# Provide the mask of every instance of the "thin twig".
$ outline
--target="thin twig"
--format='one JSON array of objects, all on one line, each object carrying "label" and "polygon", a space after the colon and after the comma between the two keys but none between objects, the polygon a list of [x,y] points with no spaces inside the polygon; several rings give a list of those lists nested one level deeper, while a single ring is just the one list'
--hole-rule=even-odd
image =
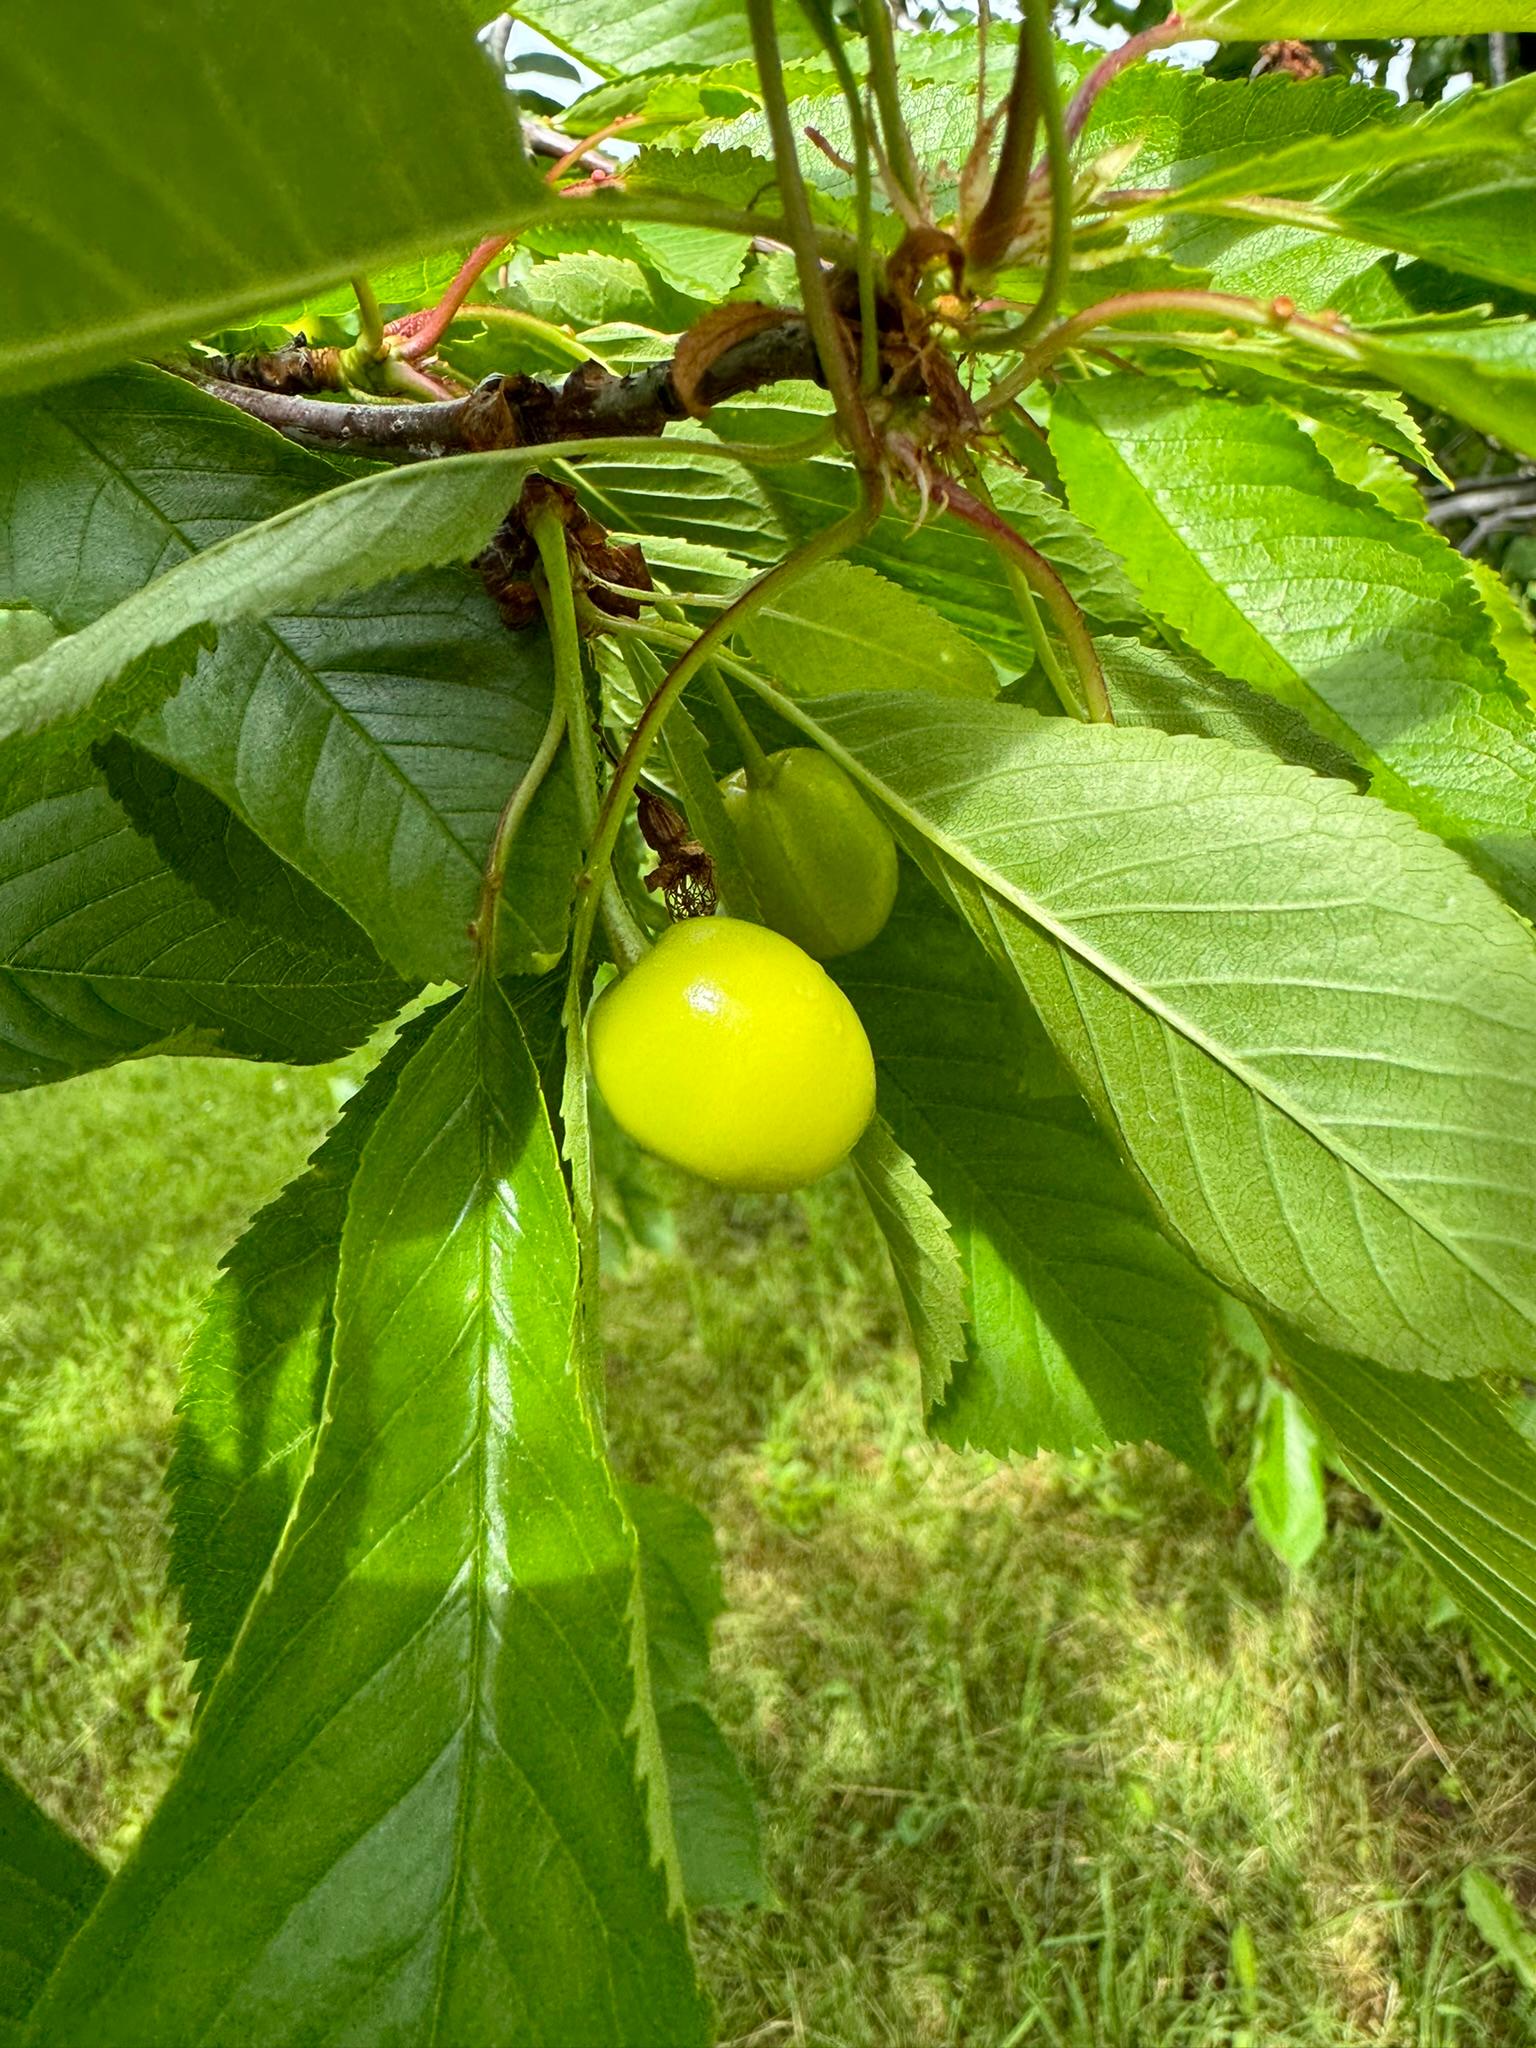
[{"label": "thin twig", "polygon": [[545,175],[545,182],[553,187],[564,173],[577,164],[585,165],[591,153],[600,143],[639,123],[645,117],[636,111],[618,117],[578,141],[563,155],[557,158]]},{"label": "thin twig", "polygon": [[[1278,297],[1266,304],[1232,294],[1177,288],[1118,294],[1062,320],[1025,354],[1012,371],[996,381],[977,407],[983,417],[1014,401],[1062,353],[1104,325],[1147,314],[1186,312],[1216,319],[1229,326],[1297,334],[1311,346],[1357,366],[1361,356],[1338,318],[1315,318],[1299,314],[1290,300]],[[1000,338],[998,345],[1017,345],[1027,338],[1023,327],[1014,335]]]},{"label": "thin twig", "polygon": [[1073,144],[1084,128],[1100,93],[1122,71],[1151,52],[1184,39],[1185,31],[1181,15],[1175,14],[1155,26],[1130,37],[1124,44],[1101,59],[1079,86],[1066,110],[1064,124],[1067,144]]},{"label": "thin twig", "polygon": [[[856,267],[860,321],[860,390],[865,397],[875,396],[880,384],[879,349],[880,342],[876,300],[870,136],[863,103],[834,19],[822,0],[805,0],[806,10],[833,65],[849,118],[853,160],[847,167],[855,179],[855,207],[858,250]],[[808,127],[807,134],[818,140],[815,130]]]},{"label": "thin twig", "polygon": [[517,834],[557,755],[565,730],[565,706],[557,691],[553,700],[550,715],[537,749],[517,786],[509,795],[498,820],[484,870],[478,911],[473,929],[476,944],[484,958],[493,959],[496,926],[506,870]]},{"label": "thin twig", "polygon": [[870,83],[879,112],[885,165],[897,190],[906,201],[913,221],[922,220],[922,179],[900,101],[899,76],[888,0],[860,0],[860,20],[863,27],[868,53]]},{"label": "thin twig", "polygon": [[459,311],[474,285],[511,238],[505,233],[484,240],[470,253],[438,302],[425,316],[413,315],[392,325],[391,333],[397,336],[396,353],[408,359],[418,359],[430,353]]},{"label": "thin twig", "polygon": [[787,218],[807,324],[816,347],[817,357],[856,466],[868,492],[879,468],[879,451],[846,347],[845,332],[832,305],[819,255],[815,226],[799,162],[780,61],[773,0],[745,0],[781,199]]}]

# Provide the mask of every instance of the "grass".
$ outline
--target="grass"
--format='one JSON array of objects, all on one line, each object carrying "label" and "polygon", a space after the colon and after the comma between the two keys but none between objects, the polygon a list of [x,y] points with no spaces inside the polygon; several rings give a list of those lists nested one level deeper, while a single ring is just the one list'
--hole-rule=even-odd
[{"label": "grass", "polygon": [[[1212,1503],[1171,1463],[1149,1452],[1005,1465],[929,1447],[915,1415],[915,1372],[877,1246],[846,1185],[834,1180],[799,1200],[735,1201],[678,1190],[676,1250],[633,1251],[610,1283],[611,1431],[626,1468],[691,1495],[716,1517],[732,1606],[717,1641],[718,1705],[762,1799],[775,1910],[705,1921],[699,1939],[726,2040],[741,2048],[1265,2048],[1279,2043],[1471,2048],[1536,2039],[1536,2006],[1501,1970],[1458,1904],[1461,1874],[1474,1863],[1536,1903],[1536,1714],[1489,1680],[1453,1631],[1429,1628],[1427,1582],[1365,1505],[1340,1488],[1330,1542],[1294,1580],[1263,1548],[1241,1510]],[[330,1076],[160,1061],[0,1103],[0,1754],[64,1822],[117,1862],[145,1823],[186,1741],[189,1716],[175,1612],[163,1589],[164,1501],[177,1359],[224,1244],[297,1166],[333,1112]]]}]

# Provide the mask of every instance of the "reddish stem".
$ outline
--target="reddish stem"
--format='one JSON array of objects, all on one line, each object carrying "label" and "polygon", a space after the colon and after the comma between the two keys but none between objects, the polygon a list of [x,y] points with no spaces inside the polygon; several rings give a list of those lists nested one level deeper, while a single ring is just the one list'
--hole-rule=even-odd
[{"label": "reddish stem", "polygon": [[1064,640],[1083,687],[1091,719],[1102,724],[1115,722],[1101,663],[1081,611],[1055,568],[991,508],[958,482],[932,467],[908,436],[894,434],[887,437],[887,447],[917,485],[953,515],[979,532],[998,553],[1011,559],[1050,612]]},{"label": "reddish stem", "polygon": [[1239,328],[1301,333],[1313,346],[1355,363],[1359,354],[1350,344],[1347,325],[1331,310],[1312,316],[1300,315],[1292,301],[1280,295],[1266,303],[1230,294],[1192,289],[1167,288],[1116,295],[1063,319],[1022,356],[1016,366],[979,402],[978,409],[984,417],[1017,397],[1065,350],[1102,325],[1137,315],[1182,312],[1222,319]]},{"label": "reddish stem", "polygon": [[437,305],[423,314],[409,315],[389,325],[385,333],[405,339],[393,353],[408,360],[418,360],[430,353],[459,311],[474,285],[511,238],[504,233],[482,241],[468,256]]},{"label": "reddish stem", "polygon": [[1120,72],[1152,51],[1182,40],[1185,33],[1182,16],[1175,13],[1161,23],[1130,37],[1123,45],[1105,55],[1082,82],[1068,105],[1064,119],[1065,136],[1069,147],[1075,142],[1085,125],[1099,94]]},{"label": "reddish stem", "polygon": [[557,159],[545,174],[545,182],[554,186],[563,174],[582,159],[586,153],[604,141],[641,121],[644,117],[641,113],[633,112],[618,117],[593,132],[575,144],[563,155]]}]

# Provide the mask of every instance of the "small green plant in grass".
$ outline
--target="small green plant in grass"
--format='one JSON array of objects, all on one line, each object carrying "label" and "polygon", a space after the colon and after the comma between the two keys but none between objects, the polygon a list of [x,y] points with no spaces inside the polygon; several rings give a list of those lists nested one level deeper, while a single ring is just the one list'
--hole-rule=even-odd
[{"label": "small green plant in grass", "polygon": [[[1418,111],[1342,81],[1204,81],[1148,59],[1179,41],[1476,31],[1499,4],[1203,0],[1104,55],[1053,42],[1044,0],[934,36],[899,31],[885,2],[663,0],[625,20],[590,0],[543,0],[522,12],[599,76],[559,129],[528,120],[447,0],[380,0],[360,35],[294,18],[153,19],[125,46],[45,10],[13,53],[14,165],[1,215],[0,1084],[30,1089],[154,1052],[323,1065],[401,1022],[309,1162],[231,1249],[185,1364],[171,1564],[201,1699],[195,1737],[131,1859],[109,1884],[46,1881],[68,1848],[22,1820],[10,1874],[51,1898],[21,2025],[37,2043],[410,2042],[684,2048],[714,2034],[690,1914],[756,1892],[740,1776],[704,1702],[717,1591],[709,1536],[683,1504],[620,1484],[610,1460],[594,1081],[626,1139],[736,1187],[801,1187],[850,1156],[911,1324],[914,1420],[954,1452],[1161,1446],[1225,1499],[1204,1381],[1240,1303],[1270,1376],[1250,1490],[1261,1527],[1293,1565],[1317,1557],[1322,1451],[1376,1497],[1516,1680],[1536,1678],[1536,1449],[1505,1406],[1536,1350],[1536,714],[1524,617],[1423,515],[1426,409],[1536,456],[1529,79]],[[1088,1918],[1104,2029],[1121,2029],[1125,1928],[1106,1888]],[[818,797],[762,833],[764,773],[800,751]],[[783,1499],[831,1508],[789,1457]]]}]

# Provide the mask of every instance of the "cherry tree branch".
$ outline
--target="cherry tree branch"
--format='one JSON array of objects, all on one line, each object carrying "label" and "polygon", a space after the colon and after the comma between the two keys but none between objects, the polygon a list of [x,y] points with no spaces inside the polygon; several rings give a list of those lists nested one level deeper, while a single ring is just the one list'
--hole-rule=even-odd
[{"label": "cherry tree branch", "polygon": [[[350,450],[400,461],[585,438],[597,435],[653,435],[690,414],[673,383],[674,359],[625,374],[611,372],[589,359],[556,385],[521,373],[488,377],[462,398],[423,404],[343,403],[201,375],[195,366],[177,368],[214,395],[307,446]],[[787,311],[779,322],[744,338],[714,359],[689,389],[696,404],[708,408],[736,394],[780,381],[821,379],[817,352],[802,315]]]}]

